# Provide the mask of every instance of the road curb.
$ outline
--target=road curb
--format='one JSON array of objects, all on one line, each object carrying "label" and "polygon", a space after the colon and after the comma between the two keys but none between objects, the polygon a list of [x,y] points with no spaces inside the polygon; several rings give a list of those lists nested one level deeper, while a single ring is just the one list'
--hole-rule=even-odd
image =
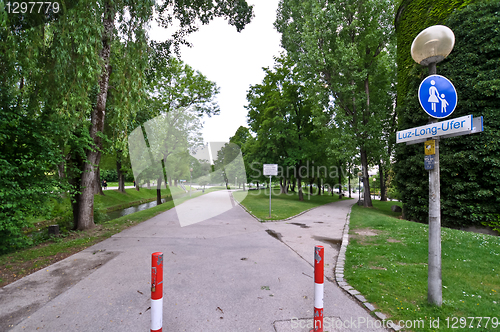
[{"label": "road curb", "polygon": [[[269,222],[277,222],[288,221],[300,216],[310,211],[320,207],[324,205],[320,205],[301,212],[298,214],[285,219],[275,220],[267,220],[261,219],[252,214],[251,212],[236,199],[234,197],[231,192],[230,194],[234,201],[256,220],[262,223]],[[326,203],[329,204],[331,203]]]},{"label": "road curb", "polygon": [[[352,209],[352,205],[346,217],[346,222],[344,226],[342,238],[342,242],[335,268],[335,279],[339,287],[356,299],[365,307],[378,318],[383,321],[387,319],[386,315],[378,311],[373,304],[369,303],[364,296],[350,285],[347,282],[344,278],[344,270],[346,257],[346,253],[347,247],[349,243],[349,229],[350,217]],[[402,327],[393,323],[389,323],[388,327],[395,331],[400,331]]]},{"label": "road curb", "polygon": [[[349,231],[350,217],[353,204],[351,206],[347,215],[342,234],[342,242],[341,246],[335,267],[334,274],[334,279],[338,286],[362,304],[369,312],[374,314],[379,319],[383,321],[387,320],[387,316],[381,312],[377,311],[378,310],[373,304],[369,303],[363,295],[346,282],[344,278],[344,271],[347,247],[349,243]],[[237,200],[234,197],[231,191],[231,196],[236,203],[255,219],[260,222],[275,222],[288,221],[319,207],[317,206],[302,212],[294,216],[280,220],[262,220],[254,215],[244,206]],[[386,325],[394,331],[400,331],[402,327],[393,323]],[[330,278],[326,277],[329,280],[333,282]]]}]

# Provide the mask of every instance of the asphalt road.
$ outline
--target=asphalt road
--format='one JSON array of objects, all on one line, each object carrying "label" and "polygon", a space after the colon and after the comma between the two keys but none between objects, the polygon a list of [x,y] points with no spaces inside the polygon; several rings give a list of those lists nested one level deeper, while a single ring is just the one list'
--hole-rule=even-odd
[{"label": "asphalt road", "polygon": [[331,279],[325,281],[324,312],[325,320],[343,322],[328,331],[379,331],[371,327],[375,321],[355,299],[340,289],[333,281],[333,272],[347,215],[354,200],[339,201],[317,208],[290,221],[259,223],[234,202],[225,213],[213,216],[219,209],[217,201],[227,207],[229,192],[217,191],[186,202],[198,212],[213,217],[181,228],[175,208],[163,213],[66,259],[2,288],[0,292],[0,331],[150,331],[150,293],[151,253],[159,251],[164,253],[163,331],[271,331],[275,332],[296,331],[307,331],[313,315],[314,299],[313,261],[314,245],[319,244],[325,245],[325,275]]}]

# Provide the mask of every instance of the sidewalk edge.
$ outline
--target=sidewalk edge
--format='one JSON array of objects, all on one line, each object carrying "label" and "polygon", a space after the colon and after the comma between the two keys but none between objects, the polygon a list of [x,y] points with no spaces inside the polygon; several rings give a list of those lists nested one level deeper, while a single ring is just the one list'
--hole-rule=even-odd
[{"label": "sidewalk edge", "polygon": [[[346,222],[344,226],[342,238],[342,242],[335,268],[335,279],[339,287],[355,298],[360,302],[371,312],[378,318],[381,320],[386,320],[387,316],[379,311],[370,303],[366,299],[361,293],[348,284],[344,278],[344,269],[346,257],[346,250],[349,243],[349,229],[350,217],[353,205],[351,205],[350,209],[346,217]],[[402,327],[393,323],[388,326],[395,331],[400,331]]]},{"label": "sidewalk edge", "polygon": [[[322,205],[316,206],[304,211],[303,211],[296,215],[289,217],[285,219],[275,220],[267,220],[261,219],[257,217],[253,214],[232,195],[232,192],[230,192],[231,196],[236,203],[241,207],[256,220],[262,223],[273,222],[277,222],[288,221],[300,216],[310,211],[320,207],[324,205]],[[331,203],[327,203],[325,204],[329,204]]]}]

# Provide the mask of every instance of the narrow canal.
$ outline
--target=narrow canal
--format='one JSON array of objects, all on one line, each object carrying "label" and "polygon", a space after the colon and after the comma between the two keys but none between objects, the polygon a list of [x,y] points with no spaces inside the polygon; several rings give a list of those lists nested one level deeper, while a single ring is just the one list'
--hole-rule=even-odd
[{"label": "narrow canal", "polygon": [[[107,221],[119,218],[123,216],[148,209],[156,206],[157,204],[156,200],[154,201],[153,201],[130,207],[118,210],[112,211],[107,213],[108,219],[107,217]],[[169,197],[162,199],[161,202],[164,203],[172,200],[172,197]]]}]

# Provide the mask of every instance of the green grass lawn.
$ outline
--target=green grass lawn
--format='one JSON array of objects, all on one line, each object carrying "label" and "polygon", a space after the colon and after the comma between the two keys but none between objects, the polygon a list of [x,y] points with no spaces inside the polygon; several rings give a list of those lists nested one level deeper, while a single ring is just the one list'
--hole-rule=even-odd
[{"label": "green grass lawn", "polygon": [[[122,193],[116,190],[103,190],[104,196],[98,195],[94,195],[94,209],[104,209],[107,211],[111,211],[155,200],[157,195],[156,188],[149,189],[141,187],[139,191],[132,189],[125,189],[125,193]],[[59,202],[52,200],[50,203],[51,207],[49,209],[50,211],[45,215],[30,219],[31,224],[44,223],[65,213],[70,207],[70,201],[68,197]],[[169,189],[161,189],[161,195],[164,198],[172,194],[175,196],[185,194],[183,189],[176,187],[169,187]]]},{"label": "green grass lawn", "polygon": [[[118,187],[118,182],[107,182],[108,187]],[[133,186],[133,182],[125,182],[124,185],[127,186]]]},{"label": "green grass lawn", "polygon": [[246,192],[238,191],[233,193],[234,198],[238,201],[254,215],[261,220],[279,220],[291,217],[311,208],[333,202],[339,201],[338,194],[332,196],[327,194],[318,196],[319,195],[312,195],[304,194],[304,201],[300,202],[297,193],[279,194],[279,188],[273,188],[273,192],[271,198],[271,218],[269,218],[269,191],[265,189],[253,190]]},{"label": "green grass lawn", "polygon": [[[94,195],[94,203],[100,207],[112,210],[133,205],[140,204],[144,202],[151,201],[156,199],[157,192],[156,188],[150,188],[152,189],[142,188],[138,191],[135,189],[125,189],[125,193],[122,193],[116,190],[103,190],[104,196],[98,195]],[[169,189],[165,189],[161,189],[161,194],[163,198],[172,195],[177,196],[185,193],[183,189],[176,187],[169,187]]]},{"label": "green grass lawn", "polygon": [[[352,210],[350,221],[350,242],[347,248],[345,271],[345,277],[348,283],[363,294],[368,300],[394,321],[405,320],[420,322],[422,327],[407,329],[413,331],[450,331],[465,330],[464,324],[476,331],[500,331],[500,237],[442,228],[442,264],[443,304],[440,308],[427,304],[428,225],[402,220],[395,218],[398,214],[391,212],[390,207],[396,202],[387,202],[373,201],[375,209],[366,209],[355,205]],[[430,328],[430,322],[439,318],[440,329]],[[486,318],[480,323],[478,318],[473,320],[472,317],[492,317],[486,327]],[[377,235],[360,235],[356,232],[371,234]]]}]

